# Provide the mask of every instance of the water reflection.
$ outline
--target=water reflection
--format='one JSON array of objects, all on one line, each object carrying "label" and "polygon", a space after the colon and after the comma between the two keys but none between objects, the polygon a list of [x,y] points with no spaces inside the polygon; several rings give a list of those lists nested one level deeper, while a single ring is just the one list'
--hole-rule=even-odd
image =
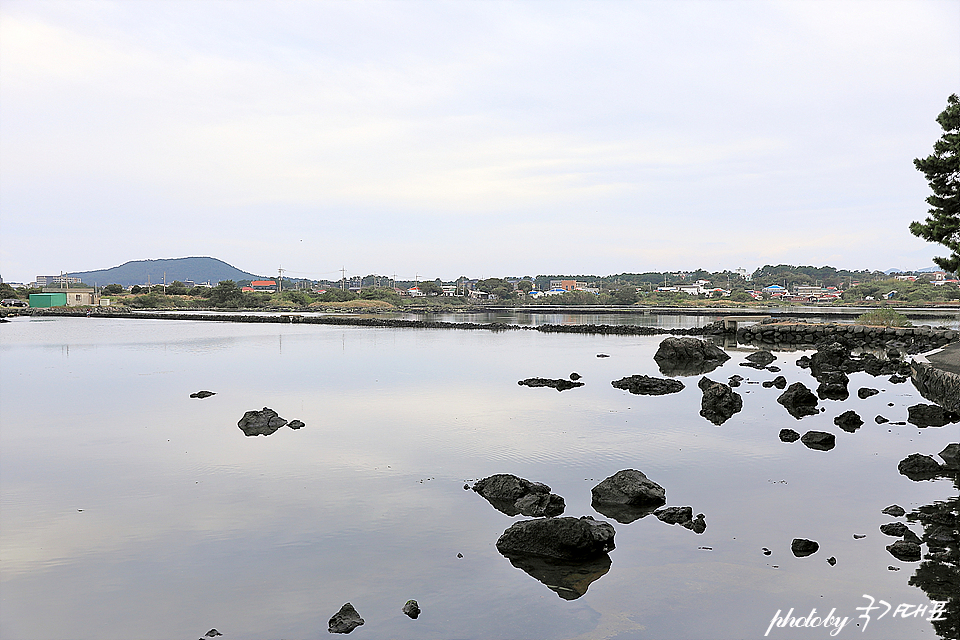
[{"label": "water reflection", "polygon": [[584,595],[591,584],[609,572],[612,562],[608,554],[592,559],[580,562],[568,562],[555,559],[508,553],[502,553],[514,566],[542,583],[564,600],[574,600]]}]

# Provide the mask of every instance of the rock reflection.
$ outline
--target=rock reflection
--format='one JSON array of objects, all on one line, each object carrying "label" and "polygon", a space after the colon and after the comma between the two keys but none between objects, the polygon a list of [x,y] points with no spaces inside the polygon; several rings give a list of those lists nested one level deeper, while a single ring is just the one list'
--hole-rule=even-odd
[{"label": "rock reflection", "polygon": [[640,506],[624,504],[602,503],[595,500],[592,503],[592,508],[600,514],[610,518],[622,524],[628,524],[654,513],[659,507],[658,505],[646,506]]},{"label": "rock reflection", "polygon": [[[942,638],[960,638],[960,472],[951,454],[957,450],[958,445],[950,445],[939,455],[947,463],[940,466],[940,477],[952,477],[955,494],[950,499],[919,507],[906,515],[907,521],[920,523],[923,528],[922,543],[926,548],[919,559],[920,563],[907,584],[920,588],[931,601],[944,603],[942,611],[930,620],[938,636]],[[920,481],[920,478],[908,476],[911,480]]]},{"label": "rock reflection", "polygon": [[584,595],[591,584],[610,571],[612,561],[607,553],[593,559],[577,562],[565,561],[556,559],[510,553],[502,553],[513,565],[545,585],[560,597],[566,600],[574,600]]}]

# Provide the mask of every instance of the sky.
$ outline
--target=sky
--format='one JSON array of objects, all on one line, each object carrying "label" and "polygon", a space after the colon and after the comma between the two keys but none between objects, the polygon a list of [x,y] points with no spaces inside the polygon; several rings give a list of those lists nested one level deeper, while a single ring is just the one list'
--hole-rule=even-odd
[{"label": "sky", "polygon": [[929,186],[911,161],[929,155],[942,132],[936,120],[951,93],[960,93],[960,4],[957,0],[647,1],[206,1],[0,1],[0,276],[7,282],[31,282],[35,276],[113,267],[132,260],[211,255],[254,274],[322,279],[375,273],[409,279],[736,269],[783,263],[855,269],[922,269],[947,250],[910,235],[908,224],[927,217]]}]

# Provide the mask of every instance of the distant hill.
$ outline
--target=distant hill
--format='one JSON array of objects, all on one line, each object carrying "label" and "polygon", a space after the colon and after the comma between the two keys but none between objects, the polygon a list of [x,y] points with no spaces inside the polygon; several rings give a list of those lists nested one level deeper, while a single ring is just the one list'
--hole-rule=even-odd
[{"label": "distant hill", "polygon": [[115,283],[127,287],[148,283],[159,284],[164,282],[164,274],[168,284],[176,280],[183,281],[190,280],[197,284],[208,282],[213,285],[222,280],[235,280],[258,279],[260,276],[242,271],[219,259],[208,257],[188,257],[184,258],[131,261],[112,268],[85,272],[72,272],[68,274],[73,277],[80,277],[84,283],[102,285]]},{"label": "distant hill", "polygon": [[894,268],[886,270],[882,272],[888,275],[892,275],[898,273],[930,273],[942,270],[938,267],[934,266],[932,267],[928,267],[921,269],[917,269],[910,271],[905,271],[900,269]]}]

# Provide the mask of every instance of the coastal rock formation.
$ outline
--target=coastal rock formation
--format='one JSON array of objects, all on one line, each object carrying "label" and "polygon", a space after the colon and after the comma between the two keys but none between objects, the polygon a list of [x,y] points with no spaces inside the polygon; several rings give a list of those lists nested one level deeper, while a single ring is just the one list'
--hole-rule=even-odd
[{"label": "coastal rock formation", "polygon": [[614,540],[615,530],[609,523],[594,520],[590,515],[579,518],[569,517],[543,518],[516,522],[501,535],[496,544],[498,551],[502,554],[538,556],[568,561],[580,561],[593,559],[599,557],[615,548]]},{"label": "coastal rock formation", "polygon": [[412,619],[417,619],[421,612],[421,610],[416,600],[411,599],[406,602],[402,608],[402,612],[406,615]]},{"label": "coastal rock formation", "polygon": [[958,420],[960,416],[937,405],[931,404],[919,404],[908,407],[908,422],[921,428],[932,427],[941,427]]},{"label": "coastal rock formation", "polygon": [[700,415],[716,425],[721,425],[736,413],[742,409],[743,404],[741,396],[725,384],[704,377],[697,383],[703,394],[702,398]]},{"label": "coastal rock formation", "polygon": [[899,560],[906,562],[918,562],[921,558],[921,552],[920,545],[915,542],[911,542],[904,540],[899,540],[885,547],[888,552]]},{"label": "coastal rock formation", "polygon": [[949,444],[938,454],[940,458],[944,460],[945,466],[947,469],[954,470],[960,470],[960,444],[956,443]]},{"label": "coastal rock formation", "polygon": [[762,385],[764,388],[768,388],[775,387],[778,389],[785,389],[787,382],[785,377],[781,375],[776,377],[772,380],[763,382]]},{"label": "coastal rock formation", "polygon": [[238,427],[248,436],[256,436],[260,435],[269,436],[287,424],[287,421],[279,416],[274,410],[265,407],[259,411],[255,410],[247,411],[243,416],[238,423]]},{"label": "coastal rock formation", "polygon": [[853,433],[859,429],[864,423],[861,417],[854,410],[847,410],[835,418],[833,423],[841,429],[849,433]]},{"label": "coastal rock formation", "polygon": [[912,480],[917,481],[928,480],[936,478],[941,475],[941,465],[932,457],[916,453],[908,456],[898,464],[898,470],[900,474],[905,476]]},{"label": "coastal rock formation", "polygon": [[578,387],[584,386],[584,383],[565,379],[530,378],[518,381],[518,385],[532,387],[550,387],[562,391]]},{"label": "coastal rock formation", "polygon": [[831,433],[819,431],[809,431],[801,437],[801,442],[809,448],[824,451],[829,451],[835,447],[835,436]]},{"label": "coastal rock formation", "polygon": [[348,602],[344,604],[338,612],[331,617],[328,624],[328,631],[331,633],[339,633],[344,634],[352,632],[356,628],[364,624],[364,620],[360,616],[352,604]]},{"label": "coastal rock formation", "polygon": [[881,511],[883,514],[890,515],[894,517],[902,517],[906,513],[904,509],[898,505],[891,505]]},{"label": "coastal rock formation", "polygon": [[705,516],[701,513],[694,518],[692,507],[687,506],[683,507],[663,507],[654,511],[654,515],[662,522],[673,525],[678,524],[683,527],[691,530],[698,534],[702,534],[706,528]]},{"label": "coastal rock formation", "polygon": [[849,392],[847,387],[849,380],[847,374],[842,371],[828,371],[820,374],[818,378],[820,384],[817,390],[817,394],[820,399],[827,399],[840,401],[845,400],[849,397]]},{"label": "coastal rock formation", "polygon": [[216,395],[215,392],[204,390],[203,390],[190,394],[190,398],[199,398],[201,399]]},{"label": "coastal rock formation", "polygon": [[633,394],[642,395],[664,395],[679,392],[686,386],[678,380],[659,378],[643,375],[634,375],[610,382],[614,388],[628,391]]},{"label": "coastal rock formation", "polygon": [[792,553],[797,557],[805,557],[816,553],[819,549],[819,544],[815,541],[807,539],[802,539],[798,538],[792,540],[791,547]]},{"label": "coastal rock formation", "polygon": [[786,409],[794,418],[799,419],[811,415],[815,415],[819,412],[817,408],[818,398],[802,382],[796,382],[792,384],[778,397],[777,402],[786,408]]},{"label": "coastal rock formation", "polygon": [[763,368],[769,365],[777,359],[776,356],[769,351],[765,350],[761,350],[747,356],[746,360],[759,368]]},{"label": "coastal rock formation", "polygon": [[665,492],[663,487],[649,479],[642,472],[632,469],[625,469],[618,472],[602,481],[591,490],[594,507],[598,505],[622,505],[640,507],[660,506],[666,503]]},{"label": "coastal rock formation", "polygon": [[796,431],[788,428],[780,429],[779,436],[780,440],[787,443],[791,443],[796,441],[800,439],[800,434]]},{"label": "coastal rock formation", "polygon": [[873,388],[866,387],[858,389],[857,394],[860,399],[865,399],[879,393],[879,390]]},{"label": "coastal rock formation", "polygon": [[679,338],[669,337],[662,341],[654,357],[663,375],[680,376],[702,375],[714,370],[731,357],[715,345],[696,338],[684,337]]},{"label": "coastal rock formation", "polygon": [[496,474],[476,482],[473,489],[487,500],[496,509],[510,516],[521,514],[530,517],[556,516],[563,513],[565,506],[563,498],[550,492],[550,487],[544,484],[530,481],[511,474]]}]

